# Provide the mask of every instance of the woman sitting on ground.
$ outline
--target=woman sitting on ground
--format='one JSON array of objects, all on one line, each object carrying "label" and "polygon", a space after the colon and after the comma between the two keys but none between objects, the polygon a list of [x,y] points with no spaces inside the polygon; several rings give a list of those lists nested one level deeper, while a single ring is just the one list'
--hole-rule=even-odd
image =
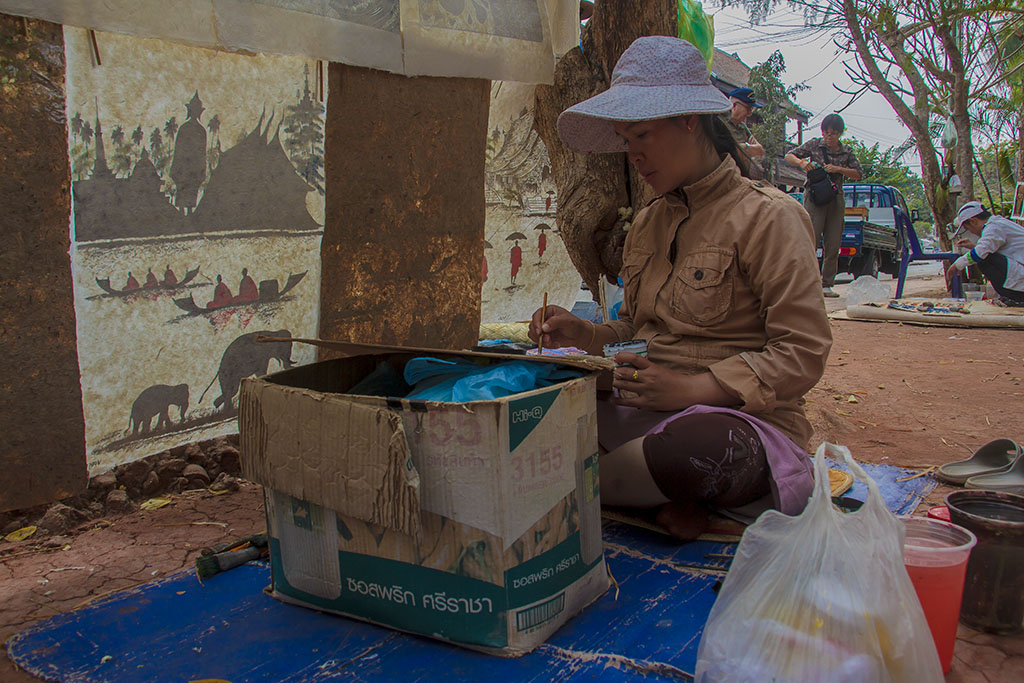
[{"label": "woman sitting on ground", "polygon": [[808,215],[799,204],[778,190],[745,177],[744,161],[718,115],[730,109],[730,102],[710,83],[704,58],[690,43],[671,37],[643,37],[632,43],[616,64],[610,89],[563,112],[557,126],[564,144],[579,152],[623,152],[659,196],[637,214],[626,239],[622,270],[625,292],[618,320],[598,326],[559,307],[549,306],[542,327],[540,310],[534,315],[529,334],[549,347],[574,346],[599,356],[605,344],[637,338],[648,342],[648,357],[619,352],[613,381],[618,397],[598,402],[602,502],[613,505],[658,509],[658,521],[679,538],[696,538],[707,526],[709,509],[727,509],[753,516],[770,506],[792,515],[802,511],[813,485],[807,446],[813,431],[803,411],[803,396],[821,377],[831,343]]}]

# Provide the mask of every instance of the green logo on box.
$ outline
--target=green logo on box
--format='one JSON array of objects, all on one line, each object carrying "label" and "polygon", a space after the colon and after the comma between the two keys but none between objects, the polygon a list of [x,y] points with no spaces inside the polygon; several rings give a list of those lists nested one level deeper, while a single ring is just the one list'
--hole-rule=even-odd
[{"label": "green logo on box", "polygon": [[542,554],[506,571],[505,581],[508,591],[510,607],[519,607],[540,601],[565,589],[587,573],[596,563],[587,564],[582,561],[581,536],[579,530],[564,541]]},{"label": "green logo on box", "polygon": [[475,644],[491,647],[506,647],[508,643],[506,620],[507,600],[504,587],[488,582],[447,572],[387,559],[339,551],[341,594],[334,600],[307,593],[289,584],[283,568],[287,560],[282,554],[280,540],[270,537],[270,550],[274,590],[315,608],[357,616],[400,629],[427,635],[436,635],[457,642]]},{"label": "green logo on box", "polygon": [[509,428],[509,450],[513,452],[536,427],[547,412],[562,390],[556,389],[536,396],[510,401],[508,407],[510,423]]}]

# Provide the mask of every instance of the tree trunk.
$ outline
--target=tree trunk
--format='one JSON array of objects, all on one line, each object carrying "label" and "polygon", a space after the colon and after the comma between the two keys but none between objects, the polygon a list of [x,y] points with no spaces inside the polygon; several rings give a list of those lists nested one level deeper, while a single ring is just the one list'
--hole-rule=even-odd
[{"label": "tree trunk", "polygon": [[594,14],[583,36],[582,47],[575,48],[561,58],[556,66],[553,86],[537,86],[535,106],[535,127],[548,150],[558,194],[556,220],[570,258],[597,300],[601,275],[616,278],[620,269],[625,233],[622,228],[627,221],[619,215],[619,208],[632,207],[634,212],[642,208],[653,195],[622,154],[577,154],[565,147],[558,135],[556,125],[558,115],[568,107],[607,89],[614,66],[625,49],[640,35],[676,35],[677,0],[638,2],[634,0],[603,0],[594,6]]}]

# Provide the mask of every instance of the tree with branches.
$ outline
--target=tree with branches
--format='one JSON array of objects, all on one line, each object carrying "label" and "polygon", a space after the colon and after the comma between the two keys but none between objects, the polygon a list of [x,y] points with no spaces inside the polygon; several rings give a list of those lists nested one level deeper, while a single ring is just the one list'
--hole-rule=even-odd
[{"label": "tree with branches", "polygon": [[[989,71],[999,77],[996,87],[987,92],[979,93],[979,106],[975,108],[981,129],[989,134],[989,142],[997,147],[998,162],[1002,170],[1010,171],[1008,154],[1011,148],[999,145],[1005,129],[1012,131],[1016,158],[1015,169],[1004,176],[1024,180],[1024,23],[1014,16],[1008,16],[993,22],[988,28],[989,40],[986,65]],[[1004,174],[1000,172],[1000,181]]]},{"label": "tree with branches", "polygon": [[[919,0],[910,3],[897,0],[785,0],[787,6],[803,10],[806,25],[830,33],[836,46],[851,56],[844,64],[853,87],[846,91],[851,103],[868,91],[880,93],[910,132],[921,160],[925,193],[931,212],[940,226],[950,223],[957,209],[948,191],[948,180],[954,168],[961,179],[963,201],[974,196],[974,156],[970,110],[981,94],[1006,81],[1006,74],[985,68],[986,47],[991,47],[990,26],[1009,17],[1017,23],[1024,17],[1021,0]],[[784,0],[721,0],[722,5],[742,5],[754,23],[761,21]],[[936,123],[951,118],[958,134],[955,149],[947,156],[934,144]],[[938,230],[944,248],[951,247],[944,230]]]},{"label": "tree with branches", "polygon": [[777,159],[784,151],[785,129],[794,96],[807,86],[800,85],[788,86],[780,79],[786,68],[783,56],[780,51],[775,51],[768,59],[752,68],[749,77],[748,84],[758,99],[767,105],[758,110],[759,123],[752,124],[753,135],[763,146],[765,154],[762,162],[767,178],[774,178]]}]

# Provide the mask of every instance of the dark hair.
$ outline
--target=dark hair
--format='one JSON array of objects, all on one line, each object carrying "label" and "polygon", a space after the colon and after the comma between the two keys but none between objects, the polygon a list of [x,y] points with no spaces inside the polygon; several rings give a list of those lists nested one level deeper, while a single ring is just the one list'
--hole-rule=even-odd
[{"label": "dark hair", "polygon": [[727,154],[732,157],[739,169],[742,176],[750,178],[749,162],[746,156],[739,151],[735,140],[725,123],[718,115],[710,114],[704,114],[698,116],[703,131],[718,154],[723,155]]},{"label": "dark hair", "polygon": [[986,221],[993,215],[989,211],[985,210],[973,217],[983,219],[981,220]]},{"label": "dark hair", "polygon": [[837,130],[841,135],[845,130],[845,123],[840,115],[834,113],[826,116],[821,123],[821,130],[823,133],[827,130]]}]

